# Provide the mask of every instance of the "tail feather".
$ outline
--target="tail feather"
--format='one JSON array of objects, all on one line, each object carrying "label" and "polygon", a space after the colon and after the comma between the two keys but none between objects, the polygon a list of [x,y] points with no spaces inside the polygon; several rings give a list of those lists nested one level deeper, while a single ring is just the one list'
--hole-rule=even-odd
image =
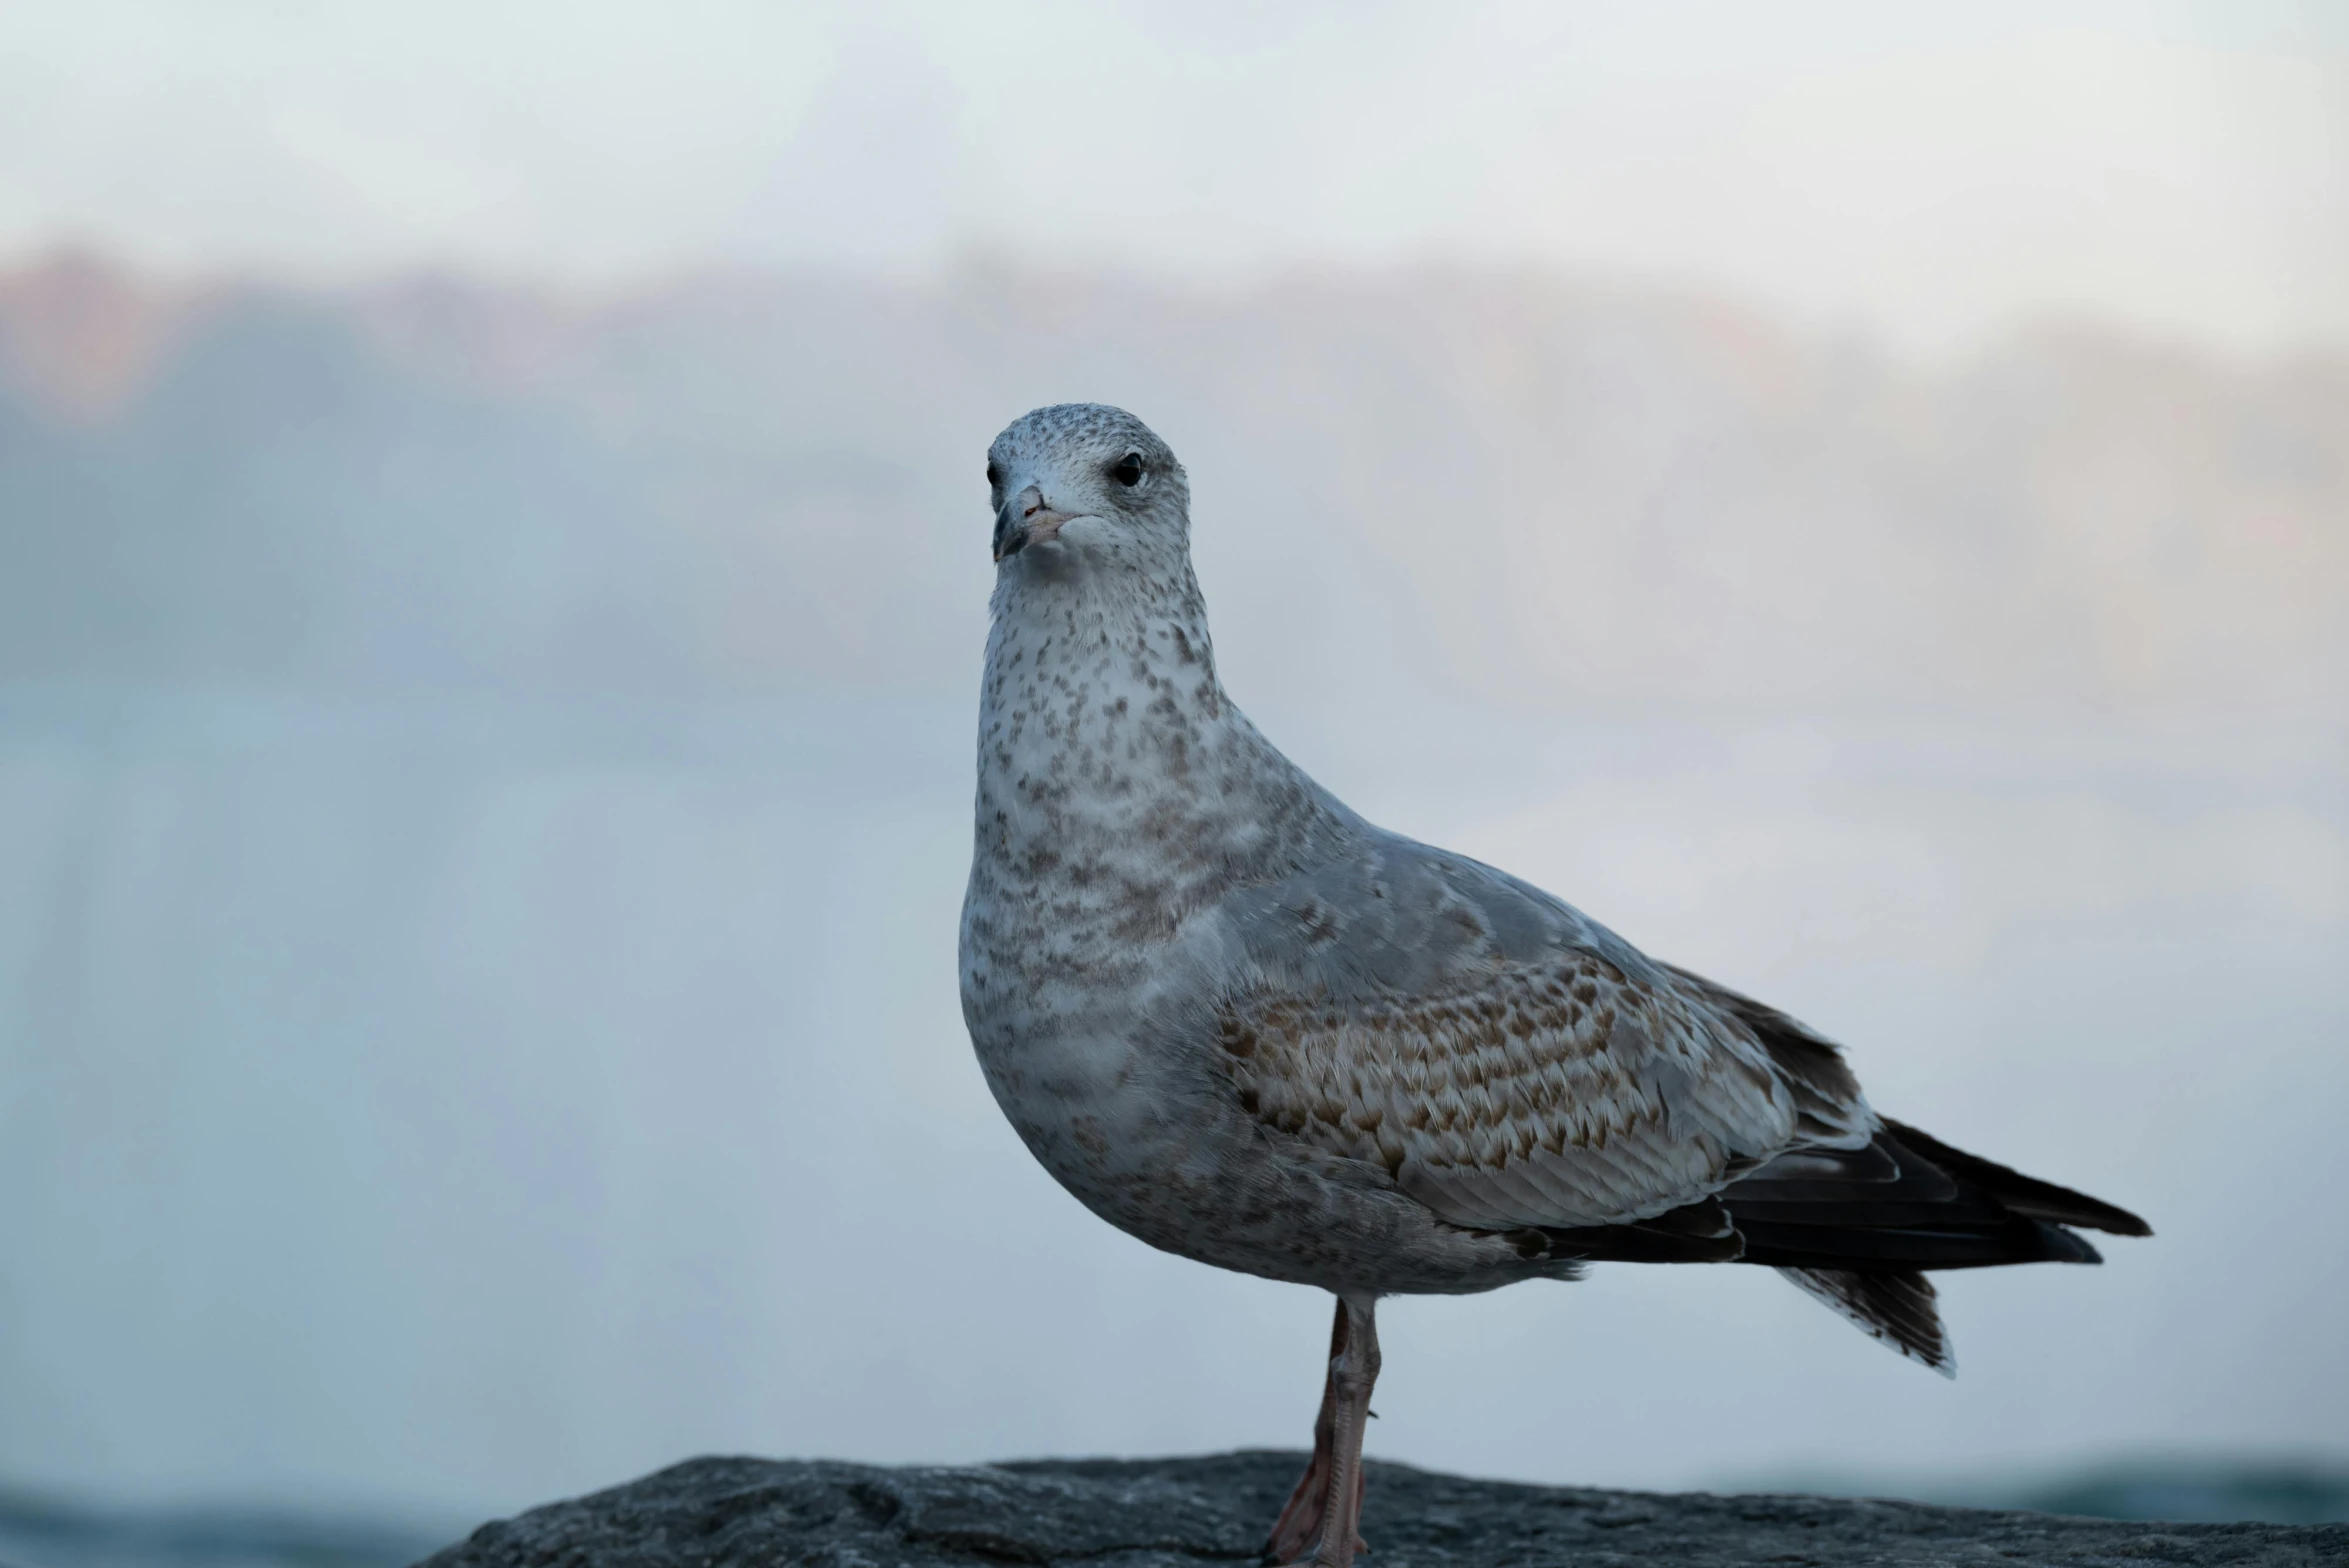
[{"label": "tail feather", "polygon": [[2033,1262],[2097,1263],[2099,1253],[2064,1222],[2143,1233],[2143,1223],[2127,1212],[1950,1148],[1900,1124],[1885,1121],[1864,1149],[1808,1148],[1781,1155],[1731,1185],[1720,1195],[1745,1243],[1741,1260],[1774,1267],[1875,1272],[1981,1267]]},{"label": "tail feather", "polygon": [[1566,1261],[1742,1262],[1776,1267],[1792,1282],[1901,1354],[1951,1376],[1956,1365],[1925,1271],[2040,1262],[2099,1263],[2100,1254],[2068,1224],[2136,1237],[2151,1234],[2146,1222],[2125,1210],[1951,1147],[1907,1125],[1885,1120],[1859,1148],[1820,1144],[1795,1148],[1749,1169],[1716,1195],[1644,1221],[1608,1226],[1527,1230],[1519,1243],[1528,1253]]},{"label": "tail feather", "polygon": [[1809,1148],[1778,1157],[1725,1190],[1721,1196],[1745,1244],[1742,1261],[1772,1266],[1880,1341],[1948,1376],[1955,1365],[1924,1270],[2040,1262],[2097,1263],[2098,1251],[2067,1224],[2129,1235],[2150,1234],[2144,1221],[2120,1208],[1950,1147],[1904,1124],[1886,1121],[1865,1149]]},{"label": "tail feather", "polygon": [[1947,1377],[1955,1378],[1955,1354],[1938,1314],[1936,1290],[1921,1272],[1855,1272],[1810,1268],[1784,1268],[1779,1271],[1793,1283],[1833,1309],[1874,1338]]},{"label": "tail feather", "polygon": [[1745,1244],[1741,1261],[1780,1267],[1813,1267],[1858,1269],[1958,1269],[2042,1262],[2093,1264],[2103,1261],[2096,1249],[2081,1237],[2057,1225],[2013,1214],[1985,1224],[1855,1226],[1774,1222],[1751,1215],[1741,1207],[1733,1208]]}]

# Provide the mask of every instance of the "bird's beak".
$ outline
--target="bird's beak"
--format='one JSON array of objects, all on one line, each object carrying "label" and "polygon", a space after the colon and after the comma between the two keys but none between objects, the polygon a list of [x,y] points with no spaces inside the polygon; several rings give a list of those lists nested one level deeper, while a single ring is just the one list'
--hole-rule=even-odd
[{"label": "bird's beak", "polygon": [[993,534],[993,559],[999,563],[1031,544],[1048,541],[1056,536],[1061,526],[1075,516],[1047,507],[1037,486],[1030,485],[999,507]]}]

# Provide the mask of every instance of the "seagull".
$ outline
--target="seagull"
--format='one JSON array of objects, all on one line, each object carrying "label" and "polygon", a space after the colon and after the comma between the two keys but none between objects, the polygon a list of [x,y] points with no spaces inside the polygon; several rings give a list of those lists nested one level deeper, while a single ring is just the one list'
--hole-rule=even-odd
[{"label": "seagull", "polygon": [[1190,556],[1188,478],[1170,448],[1130,413],[1096,404],[1034,409],[1001,432],[988,452],[996,572],[979,716],[974,852],[958,942],[964,1016],[991,1093],[1036,1160],[1095,1214],[1151,1245],[1202,1263],[1331,1291],[1337,1304],[1311,1461],[1269,1534],[1264,1560],[1348,1568],[1359,1550],[1363,1433],[1380,1358],[1373,1312],[1383,1295],[1480,1292],[1528,1278],[1575,1279],[1592,1262],[1765,1264],[1901,1354],[1949,1375],[1955,1365],[1925,1270],[2101,1259],[2072,1225],[2139,1237],[2150,1229],[2130,1212],[1954,1148],[1871,1108],[1839,1047],[1782,1012],[1640,950],[1560,899],[1490,866],[1373,826],[1260,735],[1223,689]]}]

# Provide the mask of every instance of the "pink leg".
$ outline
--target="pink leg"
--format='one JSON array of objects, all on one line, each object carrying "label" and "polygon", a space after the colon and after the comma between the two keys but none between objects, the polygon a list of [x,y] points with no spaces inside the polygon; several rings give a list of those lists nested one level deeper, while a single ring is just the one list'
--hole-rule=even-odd
[{"label": "pink leg", "polygon": [[1364,1477],[1360,1457],[1371,1392],[1380,1366],[1372,1298],[1353,1303],[1341,1298],[1336,1308],[1324,1395],[1315,1428],[1315,1447],[1311,1461],[1276,1523],[1264,1552],[1267,1564],[1313,1563],[1318,1568],[1351,1568],[1356,1552],[1365,1549],[1358,1532]]},{"label": "pink leg", "polygon": [[1324,1392],[1314,1429],[1314,1446],[1310,1462],[1276,1521],[1263,1553],[1267,1564],[1292,1564],[1304,1561],[1319,1539],[1326,1500],[1336,1420],[1336,1365],[1347,1343],[1347,1314],[1342,1300],[1336,1307]]}]

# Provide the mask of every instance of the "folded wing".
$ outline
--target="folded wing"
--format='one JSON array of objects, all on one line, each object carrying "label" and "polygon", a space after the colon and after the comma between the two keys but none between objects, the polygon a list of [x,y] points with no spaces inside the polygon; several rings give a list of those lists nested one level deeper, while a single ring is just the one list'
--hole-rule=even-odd
[{"label": "folded wing", "polygon": [[1868,1146],[1874,1119],[1834,1047],[1785,1021],[1793,1044],[1777,1044],[1693,978],[1655,964],[1563,903],[1480,864],[1403,840],[1385,839],[1357,859],[1240,896],[1225,913],[1245,947],[1244,980],[1218,1000],[1217,1045],[1243,1105],[1274,1129],[1386,1167],[1398,1185],[1451,1223],[1491,1230],[1626,1230],[1619,1246],[1675,1255],[1736,1256],[1727,1216],[1705,1200],[1793,1148]]},{"label": "folded wing", "polygon": [[1222,913],[1242,949],[1241,982],[1216,999],[1215,1042],[1242,1106],[1276,1131],[1384,1167],[1399,1187],[1451,1224],[1510,1234],[1530,1259],[1667,1262],[1740,1261],[1769,1265],[1900,1352],[1947,1372],[1953,1365],[1923,1270],[2099,1258],[2068,1225],[2147,1235],[2128,1211],[1966,1153],[1872,1111],[1836,1047],[1784,1014],[1686,971],[1655,963],[1558,900],[1480,864],[1405,840],[1382,837],[1357,858],[1234,897]]}]

